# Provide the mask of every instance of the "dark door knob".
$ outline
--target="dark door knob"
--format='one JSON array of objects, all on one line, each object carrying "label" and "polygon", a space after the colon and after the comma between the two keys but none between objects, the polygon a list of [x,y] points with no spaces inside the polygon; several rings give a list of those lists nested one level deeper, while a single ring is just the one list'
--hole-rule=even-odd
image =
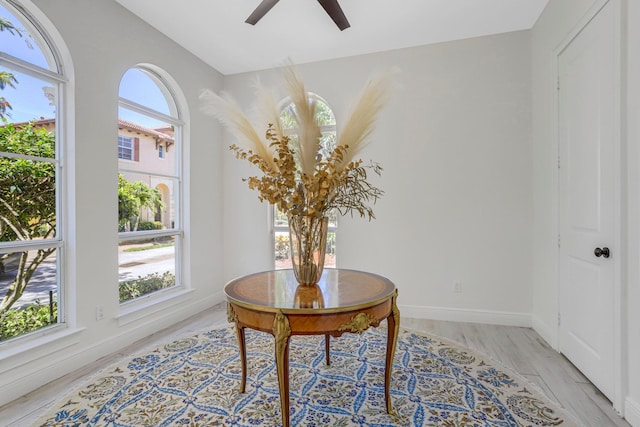
[{"label": "dark door knob", "polygon": [[600,257],[609,258],[610,256],[610,252],[609,248],[605,247],[601,248],[597,247],[596,249],[595,247],[594,253],[596,257]]}]

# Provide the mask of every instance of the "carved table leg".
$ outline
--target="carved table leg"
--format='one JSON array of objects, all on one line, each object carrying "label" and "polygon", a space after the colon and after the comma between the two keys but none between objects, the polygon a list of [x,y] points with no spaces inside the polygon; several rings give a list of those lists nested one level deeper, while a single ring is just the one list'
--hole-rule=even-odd
[{"label": "carved table leg", "polygon": [[289,340],[291,331],[288,319],[281,311],[278,311],[274,319],[273,332],[275,339],[275,355],[277,372],[281,405],[282,419],[283,427],[289,427]]},{"label": "carved table leg", "polygon": [[325,336],[325,349],[326,363],[329,367],[330,363],[330,336],[331,335],[327,334]]},{"label": "carved table leg", "polygon": [[241,365],[242,375],[240,387],[240,394],[245,392],[247,372],[246,354],[245,337],[245,332],[244,328],[237,325],[236,323],[236,331],[239,347],[240,356],[241,360]]},{"label": "carved table leg", "polygon": [[396,305],[397,293],[397,289],[395,294],[392,298],[392,311],[387,318],[388,328],[387,346],[385,368],[385,400],[388,414],[393,414],[390,394],[390,390],[392,367],[399,330],[400,320],[400,312]]},{"label": "carved table leg", "polygon": [[229,323],[235,323],[236,327],[236,332],[238,341],[241,364],[242,375],[240,387],[240,393],[245,393],[247,368],[246,363],[246,352],[244,327],[240,326],[237,315],[230,304],[227,304],[227,318]]}]

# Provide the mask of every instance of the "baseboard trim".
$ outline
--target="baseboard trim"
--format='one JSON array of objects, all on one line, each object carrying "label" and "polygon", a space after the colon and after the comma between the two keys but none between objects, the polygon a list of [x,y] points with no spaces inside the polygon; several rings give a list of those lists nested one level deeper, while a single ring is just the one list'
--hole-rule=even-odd
[{"label": "baseboard trim", "polygon": [[559,350],[558,342],[557,327],[555,330],[548,324],[542,321],[538,316],[532,315],[532,327],[551,347],[557,351]]},{"label": "baseboard trim", "polygon": [[640,403],[635,401],[628,397],[625,400],[624,417],[629,424],[634,427],[640,427]]},{"label": "baseboard trim", "polygon": [[508,312],[498,311],[451,308],[405,305],[398,305],[402,316],[413,318],[452,321],[480,323],[524,327],[532,327],[532,321],[531,314],[527,313]]}]

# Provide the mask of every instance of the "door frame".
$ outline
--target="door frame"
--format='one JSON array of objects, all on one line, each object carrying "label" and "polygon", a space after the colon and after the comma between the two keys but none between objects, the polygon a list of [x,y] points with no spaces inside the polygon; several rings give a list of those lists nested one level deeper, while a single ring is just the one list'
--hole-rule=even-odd
[{"label": "door frame", "polygon": [[623,302],[623,265],[627,264],[627,243],[624,232],[627,228],[623,208],[626,204],[622,189],[626,188],[625,179],[626,166],[622,161],[622,97],[621,64],[622,54],[621,34],[622,28],[622,9],[621,0],[597,0],[553,51],[554,68],[553,73],[553,101],[551,110],[555,145],[553,175],[553,217],[555,233],[559,243],[554,242],[555,254],[556,306],[558,321],[555,325],[555,349],[559,352],[560,286],[560,252],[559,248],[560,230],[560,173],[559,100],[560,55],[605,6],[613,7],[614,21],[614,88],[614,164],[619,172],[614,175],[614,207],[613,244],[615,251],[611,260],[614,264],[613,298],[614,302],[613,336],[614,346],[614,389],[611,398],[614,409],[619,413],[623,413],[624,403],[624,391],[627,386],[626,374],[628,369],[623,361],[627,343],[623,335],[626,311]]}]

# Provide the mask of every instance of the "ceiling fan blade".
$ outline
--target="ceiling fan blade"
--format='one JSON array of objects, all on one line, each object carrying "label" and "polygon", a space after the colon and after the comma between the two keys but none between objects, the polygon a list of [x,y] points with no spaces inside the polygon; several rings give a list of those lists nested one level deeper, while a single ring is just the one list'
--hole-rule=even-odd
[{"label": "ceiling fan blade", "polygon": [[335,23],[341,31],[346,30],[344,29],[351,27],[346,17],[337,0],[318,0],[318,1]]},{"label": "ceiling fan blade", "polygon": [[246,20],[245,22],[249,24],[254,25],[280,0],[263,0],[258,6]]}]

